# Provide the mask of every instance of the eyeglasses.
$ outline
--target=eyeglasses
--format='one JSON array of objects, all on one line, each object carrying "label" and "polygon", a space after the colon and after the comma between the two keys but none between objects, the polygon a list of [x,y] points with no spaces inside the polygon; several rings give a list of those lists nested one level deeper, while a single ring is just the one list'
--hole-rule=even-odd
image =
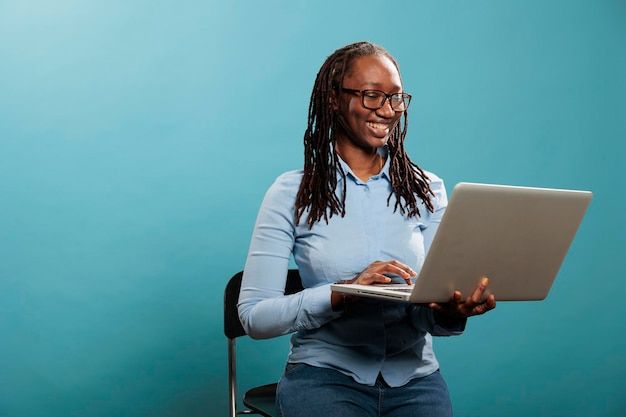
[{"label": "eyeglasses", "polygon": [[388,98],[392,109],[397,112],[403,112],[408,109],[412,95],[405,93],[396,93],[388,94],[379,90],[358,90],[341,87],[341,91],[361,95],[363,107],[372,110],[377,110],[383,107]]}]

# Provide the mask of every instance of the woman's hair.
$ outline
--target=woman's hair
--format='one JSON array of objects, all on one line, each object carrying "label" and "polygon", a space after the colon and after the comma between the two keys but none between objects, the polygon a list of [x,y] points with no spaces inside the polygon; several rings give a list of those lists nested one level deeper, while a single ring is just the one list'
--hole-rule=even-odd
[{"label": "woman's hair", "polygon": [[[310,228],[323,218],[327,222],[335,213],[345,217],[346,179],[335,148],[335,136],[338,125],[337,114],[330,102],[339,95],[343,80],[353,60],[358,57],[376,55],[381,55],[390,59],[399,71],[398,63],[383,47],[366,42],[358,42],[339,49],[327,58],[317,75],[310,100],[307,129],[304,134],[304,146],[305,150],[304,173],[295,202],[295,221],[298,225],[304,210],[309,209],[308,217],[306,221]],[[398,122],[393,129],[387,143],[390,161],[391,192],[387,200],[388,206],[393,193],[396,197],[394,212],[399,208],[401,213],[411,217],[420,216],[418,197],[430,212],[434,211],[430,196],[434,196],[424,171],[410,160],[404,149],[404,141],[408,124],[407,115],[405,110],[403,123]],[[338,170],[343,180],[341,198],[336,194]]]}]

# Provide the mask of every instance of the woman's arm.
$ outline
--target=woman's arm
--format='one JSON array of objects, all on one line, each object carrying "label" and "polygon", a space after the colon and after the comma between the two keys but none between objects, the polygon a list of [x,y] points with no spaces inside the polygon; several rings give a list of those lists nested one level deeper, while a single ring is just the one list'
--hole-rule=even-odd
[{"label": "woman's arm", "polygon": [[254,338],[269,338],[300,330],[317,328],[341,314],[332,310],[330,284],[307,288],[298,293],[286,296],[284,292],[289,260],[294,245],[296,229],[294,222],[294,201],[302,174],[291,172],[279,177],[267,192],[257,218],[244,271],[238,307],[240,320],[248,335]]}]

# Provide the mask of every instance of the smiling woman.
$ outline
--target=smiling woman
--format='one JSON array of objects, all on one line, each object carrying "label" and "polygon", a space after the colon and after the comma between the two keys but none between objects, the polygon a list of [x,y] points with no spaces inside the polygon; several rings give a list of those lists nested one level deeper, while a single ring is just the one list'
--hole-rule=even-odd
[{"label": "smiling woman", "polygon": [[[397,276],[409,283],[420,269],[447,203],[443,181],[435,175],[422,170],[410,160],[404,149],[410,95],[404,91],[397,63],[385,49],[369,43],[361,42],[339,49],[328,58],[317,75],[310,103],[308,126],[304,134],[305,152],[304,170],[281,174],[267,193],[258,216],[245,268],[238,307],[241,321],[248,334],[259,339],[293,333],[292,346],[286,370],[277,390],[277,408],[283,416],[369,416],[452,415],[451,401],[432,348],[432,336],[462,334],[467,317],[485,312],[495,307],[494,295],[481,302],[487,283],[483,282],[469,298],[463,299],[458,291],[448,303],[426,306],[345,297],[331,291],[330,284],[339,281],[358,284],[390,283],[389,275]],[[285,297],[284,290],[289,258],[293,253],[305,290]]]},{"label": "smiling woman", "polygon": [[[384,48],[367,42],[359,42],[339,49],[326,60],[316,78],[311,99],[308,124],[304,137],[305,151],[304,176],[300,186],[296,202],[296,221],[299,221],[305,209],[309,210],[307,222],[310,226],[321,219],[336,214],[345,215],[345,187],[339,197],[336,193],[337,173],[345,180],[345,172],[340,164],[341,158],[348,163],[356,175],[366,176],[377,167],[380,172],[380,157],[372,150],[386,148],[389,152],[393,192],[397,198],[394,210],[399,208],[402,214],[407,209],[410,216],[419,215],[418,198],[429,210],[433,209],[430,199],[432,195],[424,172],[411,162],[404,150],[404,141],[407,125],[407,111],[411,96],[402,92],[402,83],[397,62]],[[349,94],[361,96],[361,101],[353,100]],[[376,137],[373,143],[365,144],[369,138]],[[401,117],[404,116],[404,125],[400,126]],[[395,104],[402,97],[402,105]],[[379,91],[383,87],[389,91]],[[366,90],[374,87],[378,90]],[[356,85],[363,90],[355,89]]]}]

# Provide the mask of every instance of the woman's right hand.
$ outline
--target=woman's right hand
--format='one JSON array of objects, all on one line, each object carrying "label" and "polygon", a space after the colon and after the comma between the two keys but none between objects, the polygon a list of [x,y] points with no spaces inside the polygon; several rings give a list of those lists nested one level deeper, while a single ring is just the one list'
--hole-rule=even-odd
[{"label": "woman's right hand", "polygon": [[383,274],[388,274],[395,275],[402,278],[410,285],[412,284],[411,277],[414,277],[418,274],[407,265],[395,260],[391,260],[389,261],[376,261],[372,263],[364,270],[348,283],[365,285],[390,283],[392,279]]},{"label": "woman's right hand", "polygon": [[[414,277],[418,274],[408,266],[396,260],[388,261],[376,261],[372,263],[355,277],[350,280],[342,281],[342,283],[367,285],[376,284],[386,284],[392,282],[391,278],[383,274],[392,274],[403,278],[409,286],[412,284],[411,277]],[[336,311],[344,308],[347,301],[351,297],[335,292],[331,292],[331,301],[332,309]]]}]

